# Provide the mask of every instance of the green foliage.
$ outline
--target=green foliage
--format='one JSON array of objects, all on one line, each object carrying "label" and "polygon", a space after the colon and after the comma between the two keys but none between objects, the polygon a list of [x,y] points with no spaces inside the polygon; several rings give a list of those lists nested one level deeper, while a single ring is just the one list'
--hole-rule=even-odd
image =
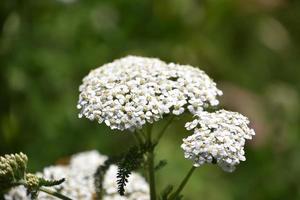
[{"label": "green foliage", "polygon": [[161,193],[159,197],[159,200],[179,200],[183,199],[183,195],[179,195],[174,198],[173,199],[172,194],[174,187],[173,185],[167,185]]},{"label": "green foliage", "polygon": [[26,176],[26,182],[24,185],[27,189],[27,193],[30,195],[31,199],[38,199],[38,193],[40,192],[41,188],[46,187],[51,187],[56,186],[61,184],[65,181],[64,177],[63,179],[55,180],[47,180],[43,178],[37,176],[33,174],[27,173]]},{"label": "green foliage", "polygon": [[[125,193],[125,188],[129,178],[132,172],[133,171],[137,170],[143,166],[144,162],[144,158],[149,150],[154,147],[154,145],[149,143],[143,143],[145,144],[135,145],[129,148],[129,150],[125,153],[121,155],[108,158],[104,163],[104,164],[99,166],[94,176],[95,176],[95,184],[97,196],[98,200],[99,198],[100,200],[103,195],[103,182],[106,172],[112,164],[117,164],[118,168],[117,178],[118,190],[118,191],[120,195],[124,195]],[[158,165],[164,165],[164,162],[162,162],[162,163]]]},{"label": "green foliage", "polygon": [[171,194],[174,188],[174,186],[172,185],[167,185],[161,193],[160,198],[160,200],[168,200],[169,195]]},{"label": "green foliage", "polygon": [[[18,154],[8,154],[0,157],[0,197],[3,198],[4,193],[10,189],[17,186],[22,185],[27,189],[27,192],[31,199],[37,199],[38,193],[42,187],[50,187],[62,184],[66,179],[54,180],[47,180],[38,176],[34,174],[28,173],[26,172],[28,159],[27,155],[21,153]],[[68,199],[67,197],[63,199]]]},{"label": "green foliage", "polygon": [[182,200],[183,199],[183,195],[180,195],[173,200]]},{"label": "green foliage", "polygon": [[153,148],[153,144],[146,143],[139,146],[134,146],[129,149],[127,153],[123,155],[121,160],[118,163],[118,170],[117,177],[118,191],[120,195],[124,195],[125,193],[125,187],[132,172],[133,171],[139,169],[142,165],[144,161],[144,157],[148,151],[152,148]]},{"label": "green foliage", "polygon": [[41,178],[40,177],[39,182],[40,186],[50,187],[62,184],[62,183],[66,181],[65,180],[64,178],[57,180],[48,180]]},{"label": "green foliage", "polygon": [[117,155],[116,157],[111,157],[106,160],[103,165],[100,165],[97,169],[94,176],[95,178],[95,183],[94,183],[96,190],[97,199],[102,199],[103,195],[103,185],[104,177],[107,171],[112,164],[116,164],[120,159]]}]

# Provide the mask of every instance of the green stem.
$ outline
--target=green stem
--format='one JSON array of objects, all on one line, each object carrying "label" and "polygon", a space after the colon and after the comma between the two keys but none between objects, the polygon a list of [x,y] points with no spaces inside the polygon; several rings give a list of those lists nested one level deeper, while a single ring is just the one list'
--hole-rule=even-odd
[{"label": "green stem", "polygon": [[140,145],[144,143],[143,141],[143,137],[142,137],[140,132],[136,131],[133,133],[133,135],[138,144]]},{"label": "green stem", "polygon": [[149,176],[150,192],[150,199],[152,200],[156,200],[156,195],[155,180],[155,176],[154,171],[155,173],[154,166],[154,155],[153,151],[152,151],[148,153],[148,170]]},{"label": "green stem", "polygon": [[151,144],[152,140],[152,131],[153,125],[152,124],[148,124],[147,128],[146,126],[147,130],[146,131],[148,143],[149,141]]},{"label": "green stem", "polygon": [[168,121],[167,121],[165,125],[158,134],[158,136],[155,143],[159,143],[158,142],[166,131],[169,126],[172,122],[175,117],[173,114]]},{"label": "green stem", "polygon": [[[156,188],[155,181],[154,158],[154,146],[149,150],[147,158],[148,171],[148,175],[150,188],[150,200],[156,200]],[[147,130],[147,140],[151,145],[152,143],[152,125],[150,125]]]},{"label": "green stem", "polygon": [[40,188],[39,189],[39,190],[48,194],[56,197],[60,199],[67,200],[72,200],[72,199],[65,196],[55,191],[53,191],[43,187],[42,187]]},{"label": "green stem", "polygon": [[191,176],[196,168],[196,167],[193,166],[189,171],[188,173],[182,181],[181,183],[175,192],[170,196],[169,200],[174,200],[181,192],[185,186]]}]

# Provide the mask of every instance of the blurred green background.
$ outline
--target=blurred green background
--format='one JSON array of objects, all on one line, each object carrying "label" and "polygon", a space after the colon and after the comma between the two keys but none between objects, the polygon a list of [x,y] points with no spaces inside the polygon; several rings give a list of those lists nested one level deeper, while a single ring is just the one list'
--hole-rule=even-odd
[{"label": "blurred green background", "polygon": [[[131,54],[154,57],[158,57],[164,60],[199,66],[209,74],[223,91],[222,106],[228,109],[241,112],[249,117],[257,133],[256,137],[247,147],[247,161],[242,163],[234,173],[228,174],[215,166],[210,165],[199,168],[184,191],[185,199],[197,200],[202,199],[212,200],[251,199],[300,199],[300,96],[300,0],[126,0],[0,0],[0,154],[22,151],[30,156],[30,170],[42,170],[43,166],[52,164],[60,159],[84,150],[97,149],[104,154],[111,155],[127,149],[132,141],[128,134],[114,133],[104,126],[82,119],[78,119],[76,106],[81,79],[92,69],[117,58]],[[181,141],[188,133],[183,130],[183,122],[173,123],[159,147],[158,158],[169,158],[169,165],[159,172],[159,183],[161,187],[170,182],[174,183],[180,181],[192,164],[184,158],[180,147]]]}]

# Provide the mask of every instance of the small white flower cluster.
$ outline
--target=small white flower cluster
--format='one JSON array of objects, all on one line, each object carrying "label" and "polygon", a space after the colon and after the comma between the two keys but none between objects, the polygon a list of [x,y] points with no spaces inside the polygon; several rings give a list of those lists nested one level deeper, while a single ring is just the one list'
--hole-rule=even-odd
[{"label": "small white flower cluster", "polygon": [[[94,175],[99,165],[104,164],[107,157],[99,154],[97,151],[91,151],[74,155],[71,159],[69,165],[65,166],[53,166],[45,168],[43,173],[37,174],[47,179],[57,179],[66,178],[66,180],[63,184],[54,187],[54,189],[67,196],[73,199],[80,200],[91,200],[95,198],[96,192],[94,184]],[[129,177],[129,181],[126,186],[125,196],[120,196],[117,192],[116,176],[117,174],[117,166],[112,165],[105,175],[103,183],[103,200],[149,200],[149,188],[147,183],[143,177],[136,173],[132,173],[131,177]],[[5,200],[30,200],[30,197],[26,195],[26,190],[22,185],[13,189],[5,196]],[[40,191],[38,199],[45,200],[55,200],[56,198]]]},{"label": "small white flower cluster", "polygon": [[158,59],[133,56],[128,56],[107,64],[91,71],[83,80],[83,84],[79,88],[80,92],[79,101],[77,107],[81,110],[79,117],[84,116],[91,120],[96,120],[100,123],[104,122],[108,126],[112,129],[117,129],[122,130],[126,129],[133,130],[140,128],[147,122],[152,123],[162,118],[164,114],[168,114],[181,115],[186,109],[193,113],[202,110],[202,108],[210,105],[214,106],[218,104],[217,95],[223,95],[221,91],[217,89],[216,84],[203,71],[188,65],[182,65],[171,63],[168,64]]},{"label": "small white flower cluster", "polygon": [[187,130],[193,130],[194,134],[184,139],[181,146],[184,151],[185,158],[192,160],[194,162],[194,166],[198,167],[206,163],[217,163],[224,171],[231,172],[235,170],[235,166],[246,159],[244,155],[244,147],[246,139],[251,139],[255,134],[254,130],[248,127],[249,121],[246,117],[236,112],[232,112],[223,110],[216,111],[218,112],[211,113],[203,111],[196,114],[196,119],[191,122],[187,122],[185,126]]}]

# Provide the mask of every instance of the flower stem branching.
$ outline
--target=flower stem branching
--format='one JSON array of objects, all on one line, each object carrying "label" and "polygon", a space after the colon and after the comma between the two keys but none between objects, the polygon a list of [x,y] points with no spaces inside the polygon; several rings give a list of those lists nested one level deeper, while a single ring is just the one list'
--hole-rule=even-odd
[{"label": "flower stem branching", "polygon": [[180,184],[176,191],[172,194],[168,200],[174,200],[178,197],[179,197],[180,194],[183,189],[187,183],[189,179],[195,170],[197,168],[193,166],[189,171],[185,177]]},{"label": "flower stem branching", "polygon": [[138,145],[142,145],[144,143],[144,139],[142,134],[140,133],[142,132],[136,131],[133,133],[134,138],[136,141]]},{"label": "flower stem branching", "polygon": [[158,134],[156,141],[156,143],[158,143],[166,131],[167,129],[172,123],[175,117],[176,116],[172,115],[161,130]]}]

